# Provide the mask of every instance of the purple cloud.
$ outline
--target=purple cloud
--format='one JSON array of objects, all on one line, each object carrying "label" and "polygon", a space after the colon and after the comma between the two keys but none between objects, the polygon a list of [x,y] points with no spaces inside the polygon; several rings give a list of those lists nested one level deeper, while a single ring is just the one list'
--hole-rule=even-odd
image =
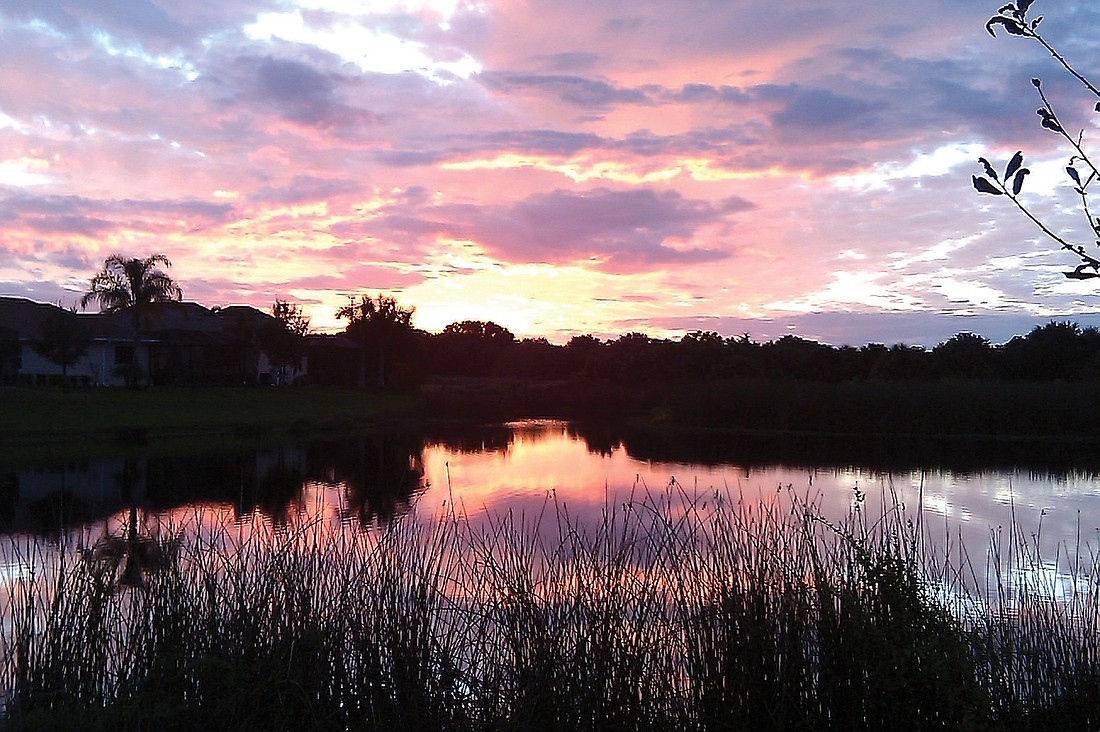
[{"label": "purple cloud", "polygon": [[49,195],[37,196],[20,193],[14,193],[0,198],[0,220],[12,223],[19,222],[36,232],[53,234],[64,233],[92,237],[104,232],[125,228],[152,230],[167,228],[179,228],[178,220],[183,219],[188,229],[226,222],[231,216],[234,208],[229,204],[192,200],[171,201],[167,200],[99,200],[76,196]]},{"label": "purple cloud", "polygon": [[558,190],[536,194],[512,204],[491,206],[446,205],[428,209],[400,207],[363,227],[368,231],[386,237],[440,235],[475,240],[494,256],[509,262],[578,263],[613,272],[643,271],[664,266],[714,261],[729,257],[729,246],[697,246],[691,240],[705,226],[725,223],[728,216],[755,208],[750,201],[734,196],[715,203],[685,198],[680,192],[648,189],[621,190],[598,189],[586,192]]}]

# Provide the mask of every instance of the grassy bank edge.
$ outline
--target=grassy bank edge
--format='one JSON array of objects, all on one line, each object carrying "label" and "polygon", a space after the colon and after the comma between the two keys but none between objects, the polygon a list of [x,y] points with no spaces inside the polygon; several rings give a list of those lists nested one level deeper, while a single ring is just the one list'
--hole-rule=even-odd
[{"label": "grassy bank edge", "polygon": [[1020,446],[1051,447],[1066,454],[1093,452],[1100,441],[1100,413],[1080,400],[1081,384],[989,381],[827,383],[776,381],[681,382],[634,385],[589,380],[549,381],[502,379],[433,380],[411,395],[341,387],[202,387],[64,390],[13,388],[0,390],[0,453],[55,446],[55,450],[184,442],[218,444],[275,441],[440,422],[495,423],[528,418],[553,418],[584,421],[599,420],[652,434],[789,441],[860,440],[913,441],[995,445],[1011,451]]}]

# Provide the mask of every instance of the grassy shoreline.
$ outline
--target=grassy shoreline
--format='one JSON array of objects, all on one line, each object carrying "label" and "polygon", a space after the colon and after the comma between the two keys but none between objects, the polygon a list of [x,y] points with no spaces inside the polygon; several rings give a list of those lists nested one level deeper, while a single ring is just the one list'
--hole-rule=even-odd
[{"label": "grassy shoreline", "polygon": [[977,381],[829,383],[755,380],[634,385],[587,380],[443,379],[425,384],[417,394],[395,394],[341,387],[256,388],[216,387],[63,390],[18,388],[0,389],[0,458],[19,457],[28,451],[60,455],[93,454],[98,450],[191,444],[197,446],[244,445],[329,436],[373,429],[408,428],[445,422],[494,423],[527,418],[555,418],[613,424],[636,435],[635,444],[665,441],[692,452],[694,446],[720,441],[758,445],[760,454],[776,452],[781,461],[791,459],[794,448],[812,455],[830,451],[882,460],[895,452],[902,463],[945,455],[1005,455],[1007,465],[1018,455],[1025,464],[1037,460],[1072,465],[1100,451],[1100,411],[1091,408],[1078,383]]}]

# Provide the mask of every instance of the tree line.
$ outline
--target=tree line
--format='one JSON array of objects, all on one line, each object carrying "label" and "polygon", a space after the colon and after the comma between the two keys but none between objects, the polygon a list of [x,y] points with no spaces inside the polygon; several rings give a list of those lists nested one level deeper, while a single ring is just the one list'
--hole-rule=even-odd
[{"label": "tree line", "polygon": [[974,333],[962,332],[932,348],[900,344],[836,347],[791,335],[760,344],[747,335],[726,337],[714,332],[695,331],[677,339],[657,339],[635,331],[605,341],[589,335],[575,336],[565,345],[555,345],[542,338],[518,339],[506,329],[491,322],[467,321],[453,324],[437,334],[418,332],[414,341],[426,375],[450,377],[527,377],[551,379],[589,377],[632,383],[651,381],[752,379],[793,379],[832,382],[873,379],[902,380],[967,379],[1080,380],[1100,378],[1100,331],[1070,322],[1050,322],[998,346]]},{"label": "tree line", "polygon": [[[437,334],[418,329],[413,325],[414,308],[402,306],[392,295],[354,295],[335,315],[347,323],[341,335],[360,347],[329,358],[356,359],[344,372],[356,374],[358,385],[380,388],[413,388],[429,378],[605,379],[625,384],[736,379],[793,379],[824,382],[879,379],[888,380],[983,379],[1080,381],[1100,378],[1100,330],[1066,321],[1046,323],[999,346],[974,333],[962,332],[932,348],[911,345],[871,343],[860,347],[829,345],[791,335],[761,343],[746,334],[730,337],[709,331],[694,331],[677,339],[655,338],[637,331],[608,339],[578,334],[562,346],[541,338],[517,338],[509,329],[491,321],[468,320],[452,323]],[[163,254],[141,259],[112,255],[92,280],[82,304],[98,302],[103,310],[139,312],[151,302],[181,299],[182,289],[158,265],[169,265]],[[255,338],[280,370],[306,357],[310,322],[298,304],[277,299],[270,308],[271,321]],[[72,321],[60,319],[35,344],[46,356],[70,363],[88,342],[72,331]]]},{"label": "tree line", "polygon": [[344,333],[361,344],[364,371],[368,360],[375,360],[375,386],[410,386],[430,377],[484,378],[495,377],[558,380],[580,378],[604,379],[624,383],[742,379],[792,379],[828,382],[877,379],[890,380],[986,379],[1046,381],[1076,381],[1100,378],[1100,330],[1066,321],[1052,321],[998,346],[974,332],[961,332],[934,347],[873,343],[858,347],[829,345],[791,335],[761,343],[746,334],[730,337],[707,331],[693,331],[678,339],[654,338],[636,331],[605,340],[591,335],[576,335],[562,346],[541,338],[517,338],[510,330],[491,321],[467,320],[453,323],[436,334],[413,328],[412,309],[403,308],[392,298],[380,294],[375,300],[361,295],[355,305],[341,309],[339,315],[351,319]]}]

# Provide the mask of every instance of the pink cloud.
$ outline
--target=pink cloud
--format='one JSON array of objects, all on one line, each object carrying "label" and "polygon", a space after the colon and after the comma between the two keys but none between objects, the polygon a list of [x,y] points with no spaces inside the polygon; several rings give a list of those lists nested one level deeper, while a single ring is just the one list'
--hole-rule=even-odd
[{"label": "pink cloud", "polygon": [[[365,286],[476,300],[475,268],[545,265],[584,272],[587,297],[623,306],[605,325],[617,329],[632,316],[661,328],[671,301],[690,318],[764,317],[771,302],[814,308],[835,294],[838,273],[871,277],[894,297],[938,313],[961,307],[951,281],[974,281],[1019,309],[1088,310],[1091,299],[1065,289],[1043,242],[1010,212],[990,209],[969,190],[969,162],[953,158],[934,171],[900,173],[939,150],[985,146],[995,158],[1025,147],[1030,157],[1055,153],[1056,140],[1032,121],[1031,75],[1058,76],[1047,57],[983,35],[987,2],[934,0],[925,10],[938,32],[874,0],[827,6],[809,0],[675,3],[628,0],[460,3],[454,16],[423,8],[382,15],[321,8],[301,11],[302,23],[317,32],[360,27],[421,49],[431,60],[475,59],[479,73],[374,72],[321,42],[258,41],[243,30],[265,11],[292,12],[294,3],[126,0],[109,6],[88,0],[60,4],[18,0],[0,8],[0,278],[6,293],[54,293],[80,286],[105,254],[119,249],[169,252],[195,296],[214,302],[271,299],[264,290],[289,288],[318,303]],[[1098,10],[1072,4],[1046,21],[1078,58],[1089,59],[1099,47],[1088,29]],[[490,265],[453,258],[454,240],[471,242]],[[1053,201],[1036,203],[1059,225],[1074,226]],[[536,297],[578,297],[547,286]],[[1051,81],[1051,91],[1072,95],[1072,87]],[[935,247],[961,241],[944,259]]]}]

